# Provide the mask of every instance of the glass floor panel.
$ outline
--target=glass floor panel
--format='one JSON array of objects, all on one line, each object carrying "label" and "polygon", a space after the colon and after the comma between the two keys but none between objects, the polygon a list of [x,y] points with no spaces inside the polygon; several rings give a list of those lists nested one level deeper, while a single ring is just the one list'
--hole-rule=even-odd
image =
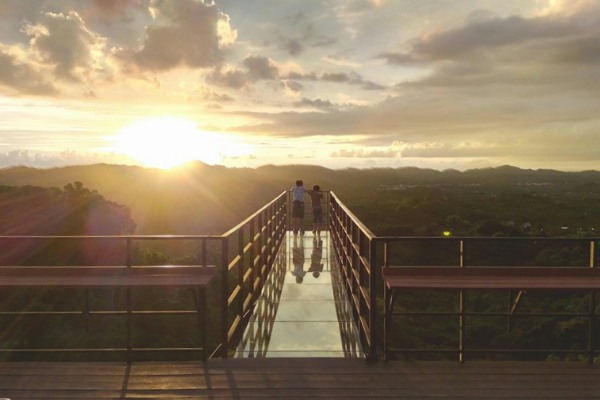
[{"label": "glass floor panel", "polygon": [[363,357],[354,323],[340,283],[336,264],[329,250],[329,235],[323,231],[319,237],[309,232],[302,236],[294,235],[290,232],[282,246],[248,324],[242,340],[238,346],[235,357]]}]

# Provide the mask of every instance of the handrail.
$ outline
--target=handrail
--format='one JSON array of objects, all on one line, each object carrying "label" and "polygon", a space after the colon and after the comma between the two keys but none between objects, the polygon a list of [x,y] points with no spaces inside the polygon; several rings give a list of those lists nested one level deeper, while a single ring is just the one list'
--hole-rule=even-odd
[{"label": "handrail", "polygon": [[360,338],[368,360],[372,361],[376,360],[377,340],[377,274],[375,270],[376,250],[375,235],[339,200],[335,194],[331,193],[329,197],[329,224],[330,236],[341,271],[342,280],[352,308],[354,318],[357,323]]},{"label": "handrail", "polygon": [[[569,261],[581,267],[595,268],[598,263],[595,247],[599,238],[531,237],[462,237],[400,236],[376,236],[331,192],[330,201],[330,233],[334,251],[339,263],[346,290],[352,306],[353,312],[367,356],[372,359],[376,357],[376,350],[382,347],[382,329],[376,325],[378,319],[377,308],[377,298],[388,299],[387,288],[382,283],[379,268],[387,268],[393,265],[428,265],[443,258],[446,265],[450,267],[472,267],[478,265],[483,255],[490,255],[485,247],[490,245],[494,249],[509,249],[509,253],[515,251],[518,246],[541,248],[545,246],[558,245],[578,249],[578,259]],[[459,305],[460,324],[464,327],[465,318],[473,314],[465,310],[464,295],[461,290]],[[523,297],[523,292],[514,298],[509,292],[510,307],[514,311]],[[506,314],[509,330],[513,319],[522,317],[522,313],[512,312]],[[490,264],[501,262],[502,251],[496,251]],[[418,250],[421,246],[425,249],[411,258],[411,252]],[[589,331],[593,330],[594,320],[589,320]],[[594,348],[593,341],[587,344],[588,351]],[[411,249],[407,253],[404,248],[398,248],[405,244]],[[590,302],[594,302],[595,297],[592,293]],[[384,292],[379,297],[379,290]],[[449,314],[441,311],[441,315]],[[418,312],[410,315],[420,315]]]},{"label": "handrail", "polygon": [[268,277],[269,272],[274,264],[278,250],[285,237],[288,224],[287,212],[288,206],[288,195],[286,191],[281,194],[233,228],[222,234],[221,304],[221,342],[217,351],[222,358],[227,358],[231,352],[235,350],[235,344],[240,340],[255,303]]},{"label": "handrail", "polygon": [[[105,359],[103,354],[121,355],[131,362],[133,354],[198,353],[204,358],[207,352],[206,329],[202,320],[197,320],[199,313],[204,314],[200,307],[205,308],[205,300],[197,290],[192,290],[190,298],[178,295],[179,300],[164,306],[141,304],[134,306],[130,287],[118,291],[115,286],[91,295],[92,288],[79,288],[68,292],[70,301],[61,297],[63,305],[57,309],[47,310],[43,307],[35,307],[35,298],[45,295],[45,291],[37,290],[34,296],[28,296],[28,310],[14,311],[6,307],[0,310],[0,317],[19,316],[27,326],[26,318],[66,318],[75,323],[83,318],[86,331],[90,334],[89,319],[106,318],[122,318],[125,322],[122,341],[114,340],[109,343],[97,343],[80,340],[74,343],[59,345],[44,342],[42,336],[40,342],[29,340],[27,346],[21,345],[19,337],[13,338],[10,346],[8,336],[3,336],[4,345],[0,349],[0,353],[6,356],[17,354],[24,356],[35,354],[88,354],[97,359]],[[215,265],[214,260],[206,251],[207,243],[219,241],[220,237],[212,235],[134,235],[112,236],[107,235],[85,236],[0,236],[0,247],[4,243],[4,250],[0,254],[0,268],[7,268],[16,257],[41,251],[39,258],[31,257],[23,263],[15,265],[22,267],[56,268],[57,271],[65,267],[78,268],[92,267],[98,271],[106,269],[108,275],[119,269],[130,269],[144,266],[150,269],[163,265],[137,259],[135,242],[149,240],[165,242],[182,241],[186,242],[191,241],[191,245],[183,250],[186,254],[192,250],[205,249],[197,252],[193,261],[170,263],[169,266],[181,265],[206,267]],[[134,326],[132,320],[151,315],[161,319],[170,316],[177,318],[191,318],[200,324],[200,333],[190,332],[190,339],[175,346],[166,341],[161,343],[162,338],[158,338],[150,345],[140,340],[134,340],[132,333]],[[83,245],[71,248],[82,255],[67,265],[50,265],[37,262],[44,257],[43,251],[49,250],[46,242],[63,245],[73,241],[84,241]],[[98,255],[98,251],[108,253],[108,263],[90,263],[94,256],[102,257],[107,254]],[[115,325],[114,331],[108,333],[111,338],[118,339],[119,325]],[[95,244],[99,241],[109,241],[117,244],[108,246]],[[164,269],[157,273],[168,274],[170,270]],[[13,293],[17,298],[26,294]],[[182,294],[191,287],[177,292]]]},{"label": "handrail", "polygon": [[[110,262],[102,265],[109,267],[120,266],[129,269],[140,262],[136,259],[134,243],[138,241],[194,241],[200,243],[192,248],[198,254],[194,264],[202,266],[215,265],[220,269],[220,340],[213,354],[218,354],[222,357],[228,357],[229,351],[241,334],[256,300],[266,280],[287,230],[287,218],[288,196],[286,191],[278,196],[233,228],[221,235],[106,235],[84,236],[0,236],[0,243],[10,243],[10,248],[14,251],[23,250],[17,255],[30,254],[34,242],[59,242],[84,241],[88,243],[95,241],[116,241],[118,247],[102,253],[111,253]],[[125,311],[91,311],[86,309],[85,313],[91,315],[125,315],[129,317],[136,314],[179,315],[193,314],[188,310],[151,310],[135,311],[131,309],[129,289]],[[97,348],[85,347],[74,349],[61,348],[49,349],[14,349],[15,352],[30,353],[34,351],[43,352],[82,352],[87,353],[124,351],[120,346],[109,348]],[[33,313],[25,311],[16,313],[20,315],[79,315],[82,311],[42,311]],[[164,347],[153,349],[138,347],[137,351],[196,351],[196,347],[187,346],[183,348]],[[99,253],[95,252],[91,257],[82,257],[93,265],[100,266],[93,257]],[[0,263],[5,260],[5,266],[11,253],[0,254]],[[38,261],[30,258],[27,265],[39,265]],[[13,244],[22,241],[22,249]],[[76,265],[89,265],[79,261]],[[126,350],[131,350],[132,346],[128,344]],[[0,349],[0,351],[10,351],[10,349]],[[3,314],[15,314],[15,311]],[[85,305],[90,301],[86,298]]]}]

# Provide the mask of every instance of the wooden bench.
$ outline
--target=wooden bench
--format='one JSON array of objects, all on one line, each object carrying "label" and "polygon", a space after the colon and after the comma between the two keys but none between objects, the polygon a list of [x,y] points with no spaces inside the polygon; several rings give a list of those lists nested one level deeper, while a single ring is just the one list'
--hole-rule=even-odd
[{"label": "wooden bench", "polygon": [[[389,341],[395,296],[397,292],[404,289],[429,290],[444,290],[461,291],[461,298],[464,290],[587,290],[592,291],[600,289],[600,269],[585,267],[451,267],[426,266],[382,267],[384,286],[384,356],[387,360],[389,353]],[[461,319],[459,325],[459,360],[463,361],[464,339],[464,308],[461,299],[459,314]],[[593,320],[595,313],[595,306],[590,303],[590,341],[593,334]],[[590,357],[593,357],[593,343],[590,344]],[[591,296],[592,304],[595,296]]]},{"label": "wooden bench", "polygon": [[[129,289],[145,287],[188,287],[196,290],[196,296],[195,300],[202,338],[202,360],[206,359],[206,288],[216,274],[217,268],[213,267],[169,265],[161,266],[125,267],[121,266],[115,267],[90,267],[86,266],[76,267],[51,266],[35,267],[20,266],[0,267],[0,288],[82,288],[86,289],[97,288],[124,288]],[[126,336],[130,337],[130,322],[127,326],[128,332]],[[131,310],[127,309],[127,314],[130,319]],[[132,349],[128,344],[128,354]]]}]

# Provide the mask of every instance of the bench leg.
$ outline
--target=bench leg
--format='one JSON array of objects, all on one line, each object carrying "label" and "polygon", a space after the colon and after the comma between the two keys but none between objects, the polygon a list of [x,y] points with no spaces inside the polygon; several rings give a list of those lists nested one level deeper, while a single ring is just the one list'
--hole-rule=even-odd
[{"label": "bench leg", "polygon": [[127,362],[130,363],[133,361],[132,352],[132,294],[132,290],[129,286],[126,289],[126,308],[127,342]]},{"label": "bench leg", "polygon": [[206,291],[202,288],[198,288],[195,290],[192,289],[192,293],[194,296],[197,312],[200,340],[200,344],[202,348],[201,353],[201,358],[204,362],[207,358],[207,324],[206,301]]},{"label": "bench leg", "polygon": [[459,292],[459,342],[458,355],[458,359],[460,363],[464,362],[464,350],[465,328],[465,291],[461,290]]},{"label": "bench leg", "polygon": [[595,293],[592,289],[590,292],[589,308],[588,327],[588,363],[593,364],[594,362],[595,343],[594,339],[595,331],[595,314],[596,304],[595,297]]},{"label": "bench leg", "polygon": [[387,285],[384,285],[384,334],[383,343],[384,361],[389,360],[389,344],[391,329],[392,316],[394,299],[393,292]]}]

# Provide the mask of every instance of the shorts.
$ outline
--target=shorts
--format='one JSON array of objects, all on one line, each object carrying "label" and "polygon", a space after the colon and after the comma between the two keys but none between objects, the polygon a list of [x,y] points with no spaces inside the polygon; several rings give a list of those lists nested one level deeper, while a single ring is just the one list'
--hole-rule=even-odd
[{"label": "shorts", "polygon": [[299,201],[295,200],[292,205],[292,217],[295,218],[300,218],[300,219],[304,218],[304,202]]},{"label": "shorts", "polygon": [[322,221],[323,213],[322,208],[313,208],[313,222],[316,223],[321,223]]}]

